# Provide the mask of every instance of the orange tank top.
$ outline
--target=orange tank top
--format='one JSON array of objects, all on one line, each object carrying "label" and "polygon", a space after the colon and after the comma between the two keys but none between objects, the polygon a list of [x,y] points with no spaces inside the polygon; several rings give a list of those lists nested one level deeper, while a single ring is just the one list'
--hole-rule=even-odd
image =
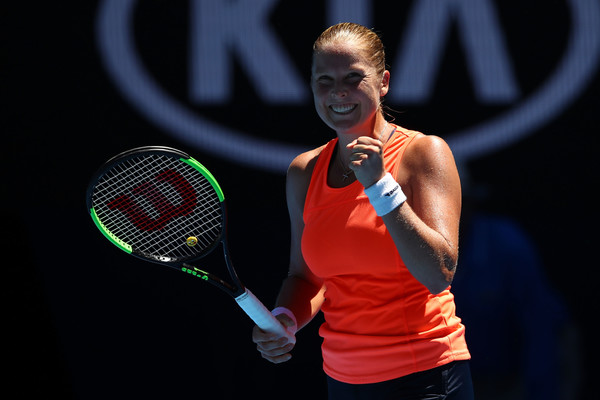
[{"label": "orange tank top", "polygon": [[[302,252],[308,266],[315,275],[323,279],[326,289],[322,311],[326,320],[319,331],[322,338],[323,367],[326,374],[339,381],[356,384],[381,382],[436,367],[455,360],[470,359],[465,339],[465,329],[455,312],[454,298],[448,289],[437,295],[433,295],[413,277],[404,264],[381,218],[377,216],[364,192],[362,185],[357,181],[343,188],[332,188],[327,183],[327,170],[338,139],[333,139],[323,149],[315,166],[305,201],[304,216],[305,227],[302,238]],[[394,175],[405,149],[418,133],[396,127],[396,131],[384,147],[385,169]]]}]

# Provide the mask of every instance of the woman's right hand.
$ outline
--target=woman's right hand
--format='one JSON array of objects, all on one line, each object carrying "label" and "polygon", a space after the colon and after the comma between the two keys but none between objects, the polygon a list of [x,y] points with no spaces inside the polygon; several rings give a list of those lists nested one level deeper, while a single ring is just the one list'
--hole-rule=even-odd
[{"label": "woman's right hand", "polygon": [[[257,350],[261,353],[262,357],[271,362],[277,364],[285,362],[291,359],[291,355],[290,353],[295,344],[290,342],[286,337],[263,331],[258,326],[254,326],[252,334],[252,340],[257,346]],[[296,324],[291,318],[284,314],[281,314],[276,317],[282,324],[286,328],[292,327]]]}]

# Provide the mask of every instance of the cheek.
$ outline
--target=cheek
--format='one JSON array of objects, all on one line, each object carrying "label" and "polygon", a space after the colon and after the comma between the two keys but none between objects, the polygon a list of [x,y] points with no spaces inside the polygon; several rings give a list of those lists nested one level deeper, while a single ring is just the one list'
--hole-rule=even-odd
[{"label": "cheek", "polygon": [[324,104],[321,96],[319,96],[315,93],[313,93],[314,105],[316,111],[319,117],[325,122],[327,122],[327,108],[325,104]]},{"label": "cheek", "polygon": [[371,82],[363,82],[358,86],[359,91],[364,99],[371,102],[375,101],[379,102],[380,92],[380,87],[379,87]]},{"label": "cheek", "polygon": [[312,88],[313,96],[315,100],[315,102],[320,101],[324,101],[330,93],[330,89],[326,87],[318,85],[314,85]]},{"label": "cheek", "polygon": [[329,92],[328,90],[320,89],[314,89],[313,92],[313,97],[314,105],[319,114],[323,113],[327,111],[327,103]]}]

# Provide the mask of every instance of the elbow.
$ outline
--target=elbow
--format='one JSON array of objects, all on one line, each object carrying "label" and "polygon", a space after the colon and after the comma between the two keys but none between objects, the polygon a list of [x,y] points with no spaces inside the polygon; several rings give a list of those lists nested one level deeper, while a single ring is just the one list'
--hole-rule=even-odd
[{"label": "elbow", "polygon": [[442,282],[437,284],[432,284],[428,286],[427,287],[427,288],[432,295],[438,295],[448,289],[450,285],[451,284],[446,282]]},{"label": "elbow", "polygon": [[440,283],[432,284],[428,285],[427,288],[432,295],[438,295],[448,289],[450,285],[450,283],[444,282],[438,282]]},{"label": "elbow", "polygon": [[443,292],[449,288],[452,282],[452,279],[447,280],[443,279],[441,279],[436,282],[428,285],[427,284],[427,288],[432,295],[437,295]]},{"label": "elbow", "polygon": [[431,281],[427,286],[427,288],[432,295],[437,295],[448,289],[451,284],[453,280],[456,269],[457,263],[456,258],[446,257],[440,266],[440,272],[437,279]]}]

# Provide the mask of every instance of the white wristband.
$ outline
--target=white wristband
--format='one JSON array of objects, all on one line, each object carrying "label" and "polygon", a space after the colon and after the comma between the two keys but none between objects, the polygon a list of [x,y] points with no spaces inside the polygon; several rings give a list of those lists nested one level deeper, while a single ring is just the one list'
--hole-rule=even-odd
[{"label": "white wristband", "polygon": [[374,184],[363,190],[379,217],[387,214],[406,201],[407,198],[403,192],[400,186],[388,171],[384,177]]},{"label": "white wristband", "polygon": [[272,315],[276,317],[277,316],[281,314],[284,314],[290,318],[294,323],[294,325],[290,327],[286,327],[286,328],[293,336],[297,331],[297,321],[295,316],[292,311],[288,309],[285,307],[277,307],[271,311]]}]

